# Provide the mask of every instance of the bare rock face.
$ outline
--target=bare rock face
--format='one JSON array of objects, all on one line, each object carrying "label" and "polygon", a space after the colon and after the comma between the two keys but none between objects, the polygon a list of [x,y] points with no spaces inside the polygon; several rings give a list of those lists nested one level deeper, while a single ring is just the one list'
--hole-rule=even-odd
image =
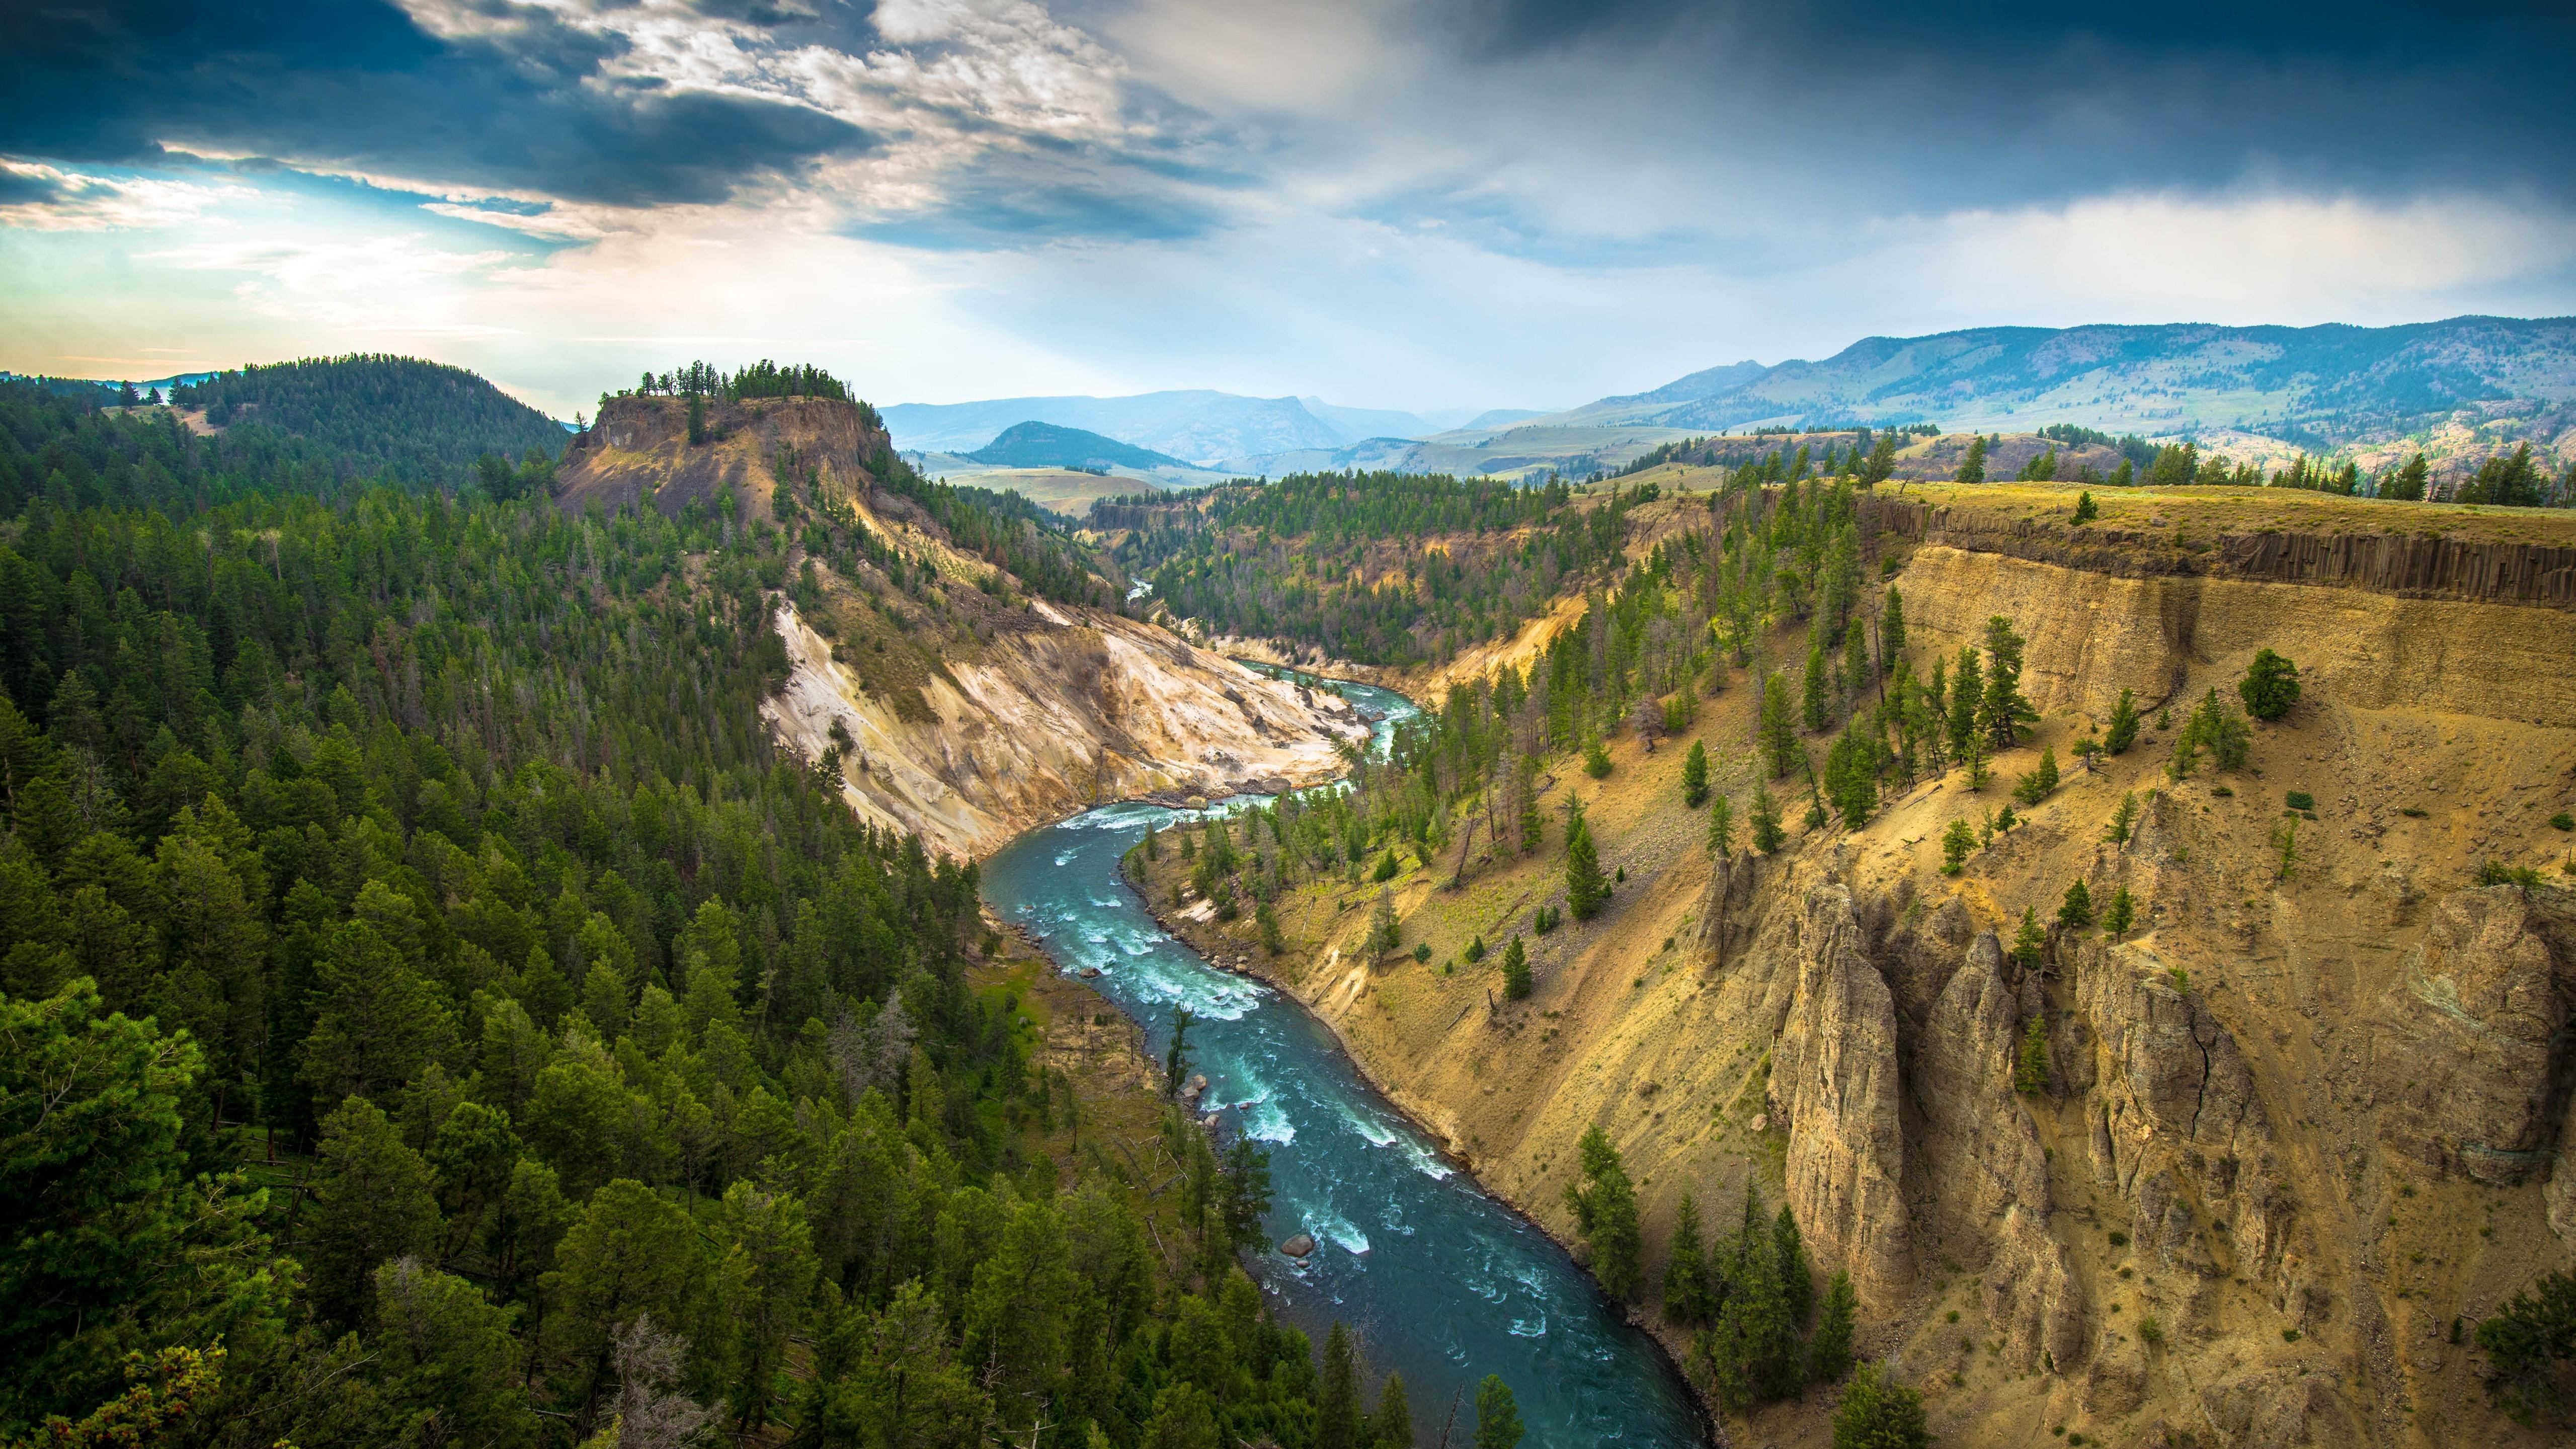
[{"label": "bare rock face", "polygon": [[2224,1243],[2240,1276],[2288,1281],[2304,1256],[2293,1241],[2298,1214],[2283,1184],[2270,1121],[2256,1094],[2253,1074],[2235,1039],[2191,990],[2144,947],[2087,943],[2074,947],[2079,1001],[2097,1044],[2097,1083],[2087,1103],[2094,1180],[2129,1200],[2140,1249],[2157,1252],[2167,1266],[2215,1276],[2220,1270],[2219,1244]]},{"label": "bare rock face", "polygon": [[1771,1111],[1787,1125],[1786,1199],[1826,1266],[1846,1267],[1863,1305],[1890,1312],[1904,1301],[1913,1273],[1911,1227],[1899,1185],[1903,1167],[1895,1011],[1889,990],[1866,954],[1848,889],[1828,884],[1810,891],[1799,914],[1795,989],[1774,1058],[1768,1091]]},{"label": "bare rock face", "polygon": [[1748,850],[1739,850],[1732,856],[1715,859],[1700,911],[1700,944],[1712,954],[1711,969],[1724,970],[1731,956],[1738,955],[1752,935],[1751,909],[1756,881],[1756,857]]},{"label": "bare rock face", "polygon": [[2261,1446],[2359,1442],[2358,1427],[2327,1376],[2284,1367],[2245,1374],[2202,1387],[2199,1397],[2208,1422],[2228,1445]]},{"label": "bare rock face", "polygon": [[2084,1344],[2084,1297],[2070,1252],[2047,1231],[2050,1202],[2046,1157],[2034,1122],[2012,1088],[2012,1065],[2023,1019],[2044,1007],[2034,981],[2018,981],[1994,934],[1983,933],[1967,948],[1965,964],[1950,977],[1930,1015],[1914,1057],[1910,1086],[1927,1131],[1916,1157],[1948,1165],[1947,1194],[1965,1216],[1969,1236],[1991,1232],[1994,1256],[1982,1278],[1985,1314],[2004,1343],[2004,1358],[2017,1373],[2048,1366],[2063,1372],[2082,1359]]},{"label": "bare rock face", "polygon": [[2380,1105],[2381,1137],[2391,1150],[2434,1171],[2458,1171],[2488,1184],[2514,1185],[2547,1168],[2573,1064],[2562,1040],[2576,1006],[2576,952],[2569,952],[2568,914],[2558,892],[2499,886],[2453,892],[2436,907],[2426,938],[2409,956],[2396,982],[2376,1002],[2371,1085]]}]

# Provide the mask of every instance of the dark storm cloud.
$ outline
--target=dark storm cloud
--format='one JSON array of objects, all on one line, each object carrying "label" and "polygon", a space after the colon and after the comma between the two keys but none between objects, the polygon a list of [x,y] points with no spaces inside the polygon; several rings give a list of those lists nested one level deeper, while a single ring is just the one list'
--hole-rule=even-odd
[{"label": "dark storm cloud", "polygon": [[58,200],[64,193],[64,188],[56,178],[40,173],[24,173],[0,167],[0,206],[41,204]]},{"label": "dark storm cloud", "polygon": [[1526,70],[1584,58],[1634,78],[1678,130],[1700,122],[1713,148],[1754,142],[1808,164],[1818,188],[1865,191],[1860,204],[1897,207],[2007,204],[2128,188],[2259,186],[2373,192],[2521,188],[2565,201],[2576,187],[2576,5],[2499,3],[2452,5],[2137,3],[2085,6],[2014,3],[1941,7],[1863,0],[1797,5],[1629,0],[1436,0],[1416,21],[1471,65]]},{"label": "dark storm cloud", "polygon": [[564,199],[625,204],[721,201],[749,180],[869,146],[866,134],[844,121],[795,104],[602,80],[600,67],[623,46],[618,38],[564,26],[541,12],[492,4],[517,23],[487,36],[436,38],[381,0],[253,0],[235,5],[136,0],[130,3],[50,5],[21,11],[0,64],[0,153],[94,162],[149,162],[168,148],[283,155],[304,164],[407,174],[445,184],[532,191]]}]

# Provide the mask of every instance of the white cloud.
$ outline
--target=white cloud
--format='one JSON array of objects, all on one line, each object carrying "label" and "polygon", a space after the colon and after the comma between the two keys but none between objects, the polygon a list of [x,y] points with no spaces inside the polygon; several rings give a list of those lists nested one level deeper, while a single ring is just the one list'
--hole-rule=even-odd
[{"label": "white cloud", "polygon": [[15,177],[17,185],[51,193],[40,200],[0,206],[0,226],[39,231],[125,231],[154,229],[200,220],[206,212],[230,199],[250,195],[248,188],[147,177],[116,177],[82,173],[36,163],[0,162],[0,168]]}]

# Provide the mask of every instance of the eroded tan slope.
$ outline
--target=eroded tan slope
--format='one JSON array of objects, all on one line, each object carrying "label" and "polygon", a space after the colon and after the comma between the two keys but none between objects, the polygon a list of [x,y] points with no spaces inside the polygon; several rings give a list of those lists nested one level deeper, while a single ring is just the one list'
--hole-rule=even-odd
[{"label": "eroded tan slope", "polygon": [[[1726,1212],[1751,1178],[1794,1204],[1822,1263],[1854,1271],[1871,1348],[1898,1353],[1950,1444],[2033,1443],[2060,1426],[2108,1443],[2543,1443],[2488,1409],[2471,1352],[2452,1338],[2538,1272],[2570,1263],[2576,1222],[2565,1027],[2576,1010],[2576,936],[2563,895],[2472,885],[2484,859],[2558,873],[2571,841],[2547,817],[2576,806],[2576,616],[2560,610],[2210,578],[2127,579],[1993,554],[1924,547],[1896,575],[1924,648],[1952,647],[2001,612],[2031,640],[2029,689],[2048,717],[1980,793],[1955,776],[1901,793],[1861,832],[1830,829],[1716,873],[1700,844],[1706,816],[1678,805],[1679,741],[1650,756],[1623,738],[1606,782],[1567,777],[1544,800],[1578,789],[1620,888],[1601,919],[1537,939],[1534,998],[1503,1006],[1492,966],[1439,972],[1475,934],[1498,944],[1562,889],[1556,837],[1537,861],[1478,861],[1466,890],[1441,891],[1417,869],[1397,881],[1406,942],[1429,941],[1432,964],[1360,953],[1371,889],[1310,892],[1282,909],[1293,951],[1263,967],[1243,926],[1228,941],[1330,1020],[1369,1071],[1503,1193],[1561,1235],[1577,1136],[1604,1124],[1640,1182],[1653,1283],[1683,1189]],[[2310,692],[2283,722],[2258,728],[2248,771],[2168,782],[2169,730],[2064,787],[1949,878],[1936,839],[1952,818],[1984,819],[2045,743],[2063,760],[2124,686],[2154,707],[2232,683],[2260,644],[2300,660]],[[2143,904],[2139,927],[2117,942],[2056,932],[2043,971],[2023,972],[1998,946],[2026,905],[2046,919],[2079,876],[2100,903],[2125,884]],[[1695,725],[1740,809],[1748,791],[1753,697],[1739,673]],[[1825,1443],[1822,1397],[1737,1423],[1738,1442]],[[2011,1051],[2035,1014],[2051,1040],[2051,1094],[2014,1095]],[[2124,792],[2144,808],[2128,844],[2102,839]],[[2288,790],[2315,796],[2313,821],[2284,812]],[[2277,830],[2288,824],[2296,857],[2282,873]]]},{"label": "eroded tan slope", "polygon": [[845,551],[838,565],[787,541],[782,576],[812,581],[770,593],[792,672],[763,711],[782,739],[811,761],[839,745],[844,796],[867,819],[919,835],[930,849],[969,858],[991,852],[1025,829],[1096,802],[1158,792],[1187,796],[1320,783],[1345,769],[1338,745],[1367,731],[1343,700],[1267,679],[1159,628],[1101,609],[1062,605],[990,588],[994,566],[955,548],[916,502],[881,486],[876,471],[892,464],[885,436],[856,405],[822,398],[764,399],[710,406],[707,442],[691,445],[680,399],[614,398],[563,470],[565,508],[652,506],[675,516],[694,504],[736,531],[796,525],[828,509],[907,562],[900,587],[878,562]]},{"label": "eroded tan slope", "polygon": [[1156,628],[1102,612],[1036,604],[1042,625],[999,635],[920,686],[927,709],[904,712],[866,689],[834,658],[832,645],[782,601],[777,619],[794,667],[787,688],[764,707],[781,734],[811,757],[821,758],[836,720],[852,740],[842,771],[845,795],[863,816],[922,836],[933,848],[971,857],[990,853],[1027,828],[1094,803],[1149,794],[1219,797],[1240,791],[1300,788],[1336,777],[1347,767],[1336,744],[1367,730],[1342,700],[1269,680]]}]

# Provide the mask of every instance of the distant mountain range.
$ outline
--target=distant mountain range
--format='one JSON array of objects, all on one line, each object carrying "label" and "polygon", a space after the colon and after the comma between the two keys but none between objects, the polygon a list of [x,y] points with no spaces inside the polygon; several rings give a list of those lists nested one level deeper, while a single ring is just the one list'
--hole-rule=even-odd
[{"label": "distant mountain range", "polygon": [[[1107,398],[1080,396],[1010,398],[954,404],[894,404],[880,410],[899,449],[972,457],[1019,423],[1034,422],[1081,430],[1203,467],[1240,472],[1235,464],[1288,453],[1328,453],[1379,438],[1420,440],[1472,419],[1465,408],[1429,416],[1403,411],[1340,407],[1314,397],[1255,398],[1209,390],[1177,390]],[[1535,415],[1521,409],[1473,416],[1474,423]]]},{"label": "distant mountain range", "polygon": [[2198,324],[1973,329],[1915,338],[1869,337],[1820,362],[1795,360],[1768,367],[1749,361],[1696,373],[1642,394],[1607,398],[1549,419],[1554,423],[1641,424],[1701,432],[1743,427],[1932,421],[1951,431],[2027,431],[2056,422],[2155,436],[2235,431],[2316,447],[2334,447],[2412,431],[2467,409],[2495,416],[2548,410],[2576,399],[2576,319],[2461,318],[2400,326],[2228,327]]}]

